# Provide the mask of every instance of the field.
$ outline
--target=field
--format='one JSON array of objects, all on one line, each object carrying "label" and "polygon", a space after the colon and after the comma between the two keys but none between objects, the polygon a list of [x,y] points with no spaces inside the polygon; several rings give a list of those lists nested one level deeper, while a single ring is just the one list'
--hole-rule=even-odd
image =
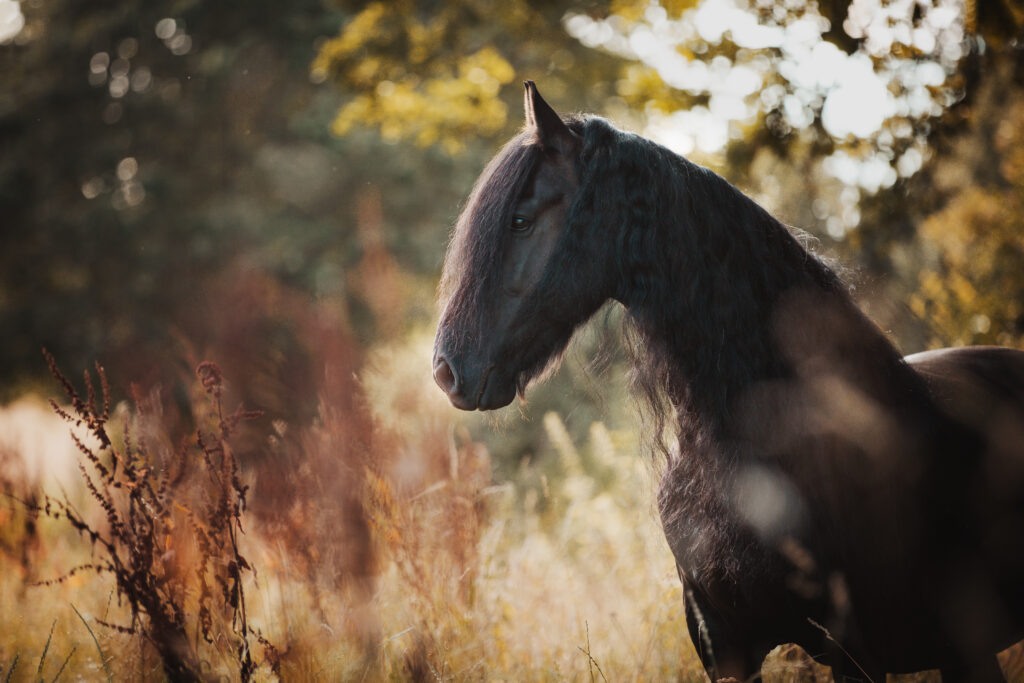
[{"label": "field", "polygon": [[[271,662],[284,680],[471,679],[657,679],[698,676],[698,664],[686,637],[679,584],[651,504],[652,469],[632,452],[634,435],[611,432],[594,422],[587,443],[573,444],[559,416],[550,412],[538,422],[551,446],[509,482],[493,484],[487,450],[455,425],[439,391],[394,377],[414,366],[405,352],[382,356],[365,389],[382,410],[343,415],[325,403],[321,417],[301,435],[280,436],[276,456],[288,465],[275,491],[260,481],[273,468],[242,467],[249,507],[236,516],[238,551],[253,569],[240,577],[255,679],[272,679]],[[168,500],[180,507],[163,518],[151,511],[144,534],[116,531],[103,501],[108,500],[128,527],[130,502],[115,483],[150,479],[157,490],[160,469],[175,469],[175,458],[193,458],[191,469],[203,469],[203,449],[174,449],[151,407],[113,406],[106,426],[113,446],[106,449],[85,424],[74,429],[89,456],[77,451],[67,434],[70,427],[42,402],[22,401],[5,411],[3,530],[0,581],[0,662],[8,679],[159,679],[166,675],[159,651],[148,639],[154,621],[143,606],[180,601],[188,649],[204,676],[241,677],[239,617],[220,596],[201,598],[196,565],[207,564],[207,584],[216,588],[225,548],[200,549],[204,535],[214,536],[222,487],[189,470]],[[145,562],[155,584],[119,591],[111,571],[71,570],[84,564],[105,565],[115,550],[130,573]],[[59,513],[32,512],[47,493],[66,503],[80,529]],[[147,557],[137,546],[144,536],[159,536],[165,547]],[[157,592],[155,604],[138,595],[138,621],[132,623],[131,590]],[[209,414],[215,401],[196,380],[194,401]],[[123,461],[106,486],[96,467],[112,468],[112,450]],[[100,493],[91,496],[74,464],[81,461]],[[221,458],[231,449],[217,450],[204,424],[206,454]],[[404,388],[402,411],[386,410],[399,386]],[[210,607],[206,639],[197,609]],[[112,543],[90,542],[86,526]],[[252,634],[257,630],[273,650],[266,650]],[[336,391],[362,392],[350,381]],[[226,434],[225,445],[244,435]]]},{"label": "field", "polygon": [[[146,680],[208,678],[272,680],[706,680],[686,632],[680,586],[652,504],[656,467],[638,454],[637,434],[592,422],[585,439],[574,441],[559,414],[550,411],[533,421],[544,446],[512,476],[496,484],[488,450],[476,440],[425,375],[430,339],[426,333],[368,359],[358,380],[344,370],[350,359],[333,347],[317,420],[299,429],[279,422],[260,449],[252,444],[261,417],[225,411],[230,382],[214,364],[202,364],[192,386],[196,430],[175,443],[168,418],[151,395],[109,406],[101,372],[65,386],[72,393],[58,405],[71,424],[40,399],[27,398],[7,407],[1,416],[4,498],[0,507],[0,659],[4,680]],[[801,653],[785,649],[775,655],[776,681],[811,676],[809,667],[784,663]],[[500,435],[507,425],[489,424]]]},{"label": "field", "polygon": [[[425,331],[404,344],[376,352],[354,377],[342,347],[326,343],[318,419],[299,427],[274,421],[270,437],[260,433],[260,416],[226,410],[231,380],[213,363],[200,363],[190,395],[196,430],[175,440],[170,420],[152,394],[109,406],[101,371],[74,385],[62,378],[69,395],[55,408],[29,398],[7,407],[2,416],[4,470],[0,551],[0,663],[6,680],[461,680],[706,681],[687,633],[680,585],[653,506],[657,466],[640,455],[637,434],[592,421],[584,438],[574,440],[559,413],[514,415],[478,427],[502,437],[512,420],[531,419],[543,446],[498,484],[488,453],[425,375],[431,338]],[[765,681],[830,680],[801,650],[782,646],[767,660]]]}]

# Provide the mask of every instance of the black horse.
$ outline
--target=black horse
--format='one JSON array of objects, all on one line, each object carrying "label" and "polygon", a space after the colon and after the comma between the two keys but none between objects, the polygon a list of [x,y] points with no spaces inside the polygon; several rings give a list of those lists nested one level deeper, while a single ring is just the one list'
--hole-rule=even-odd
[{"label": "black horse", "polygon": [[678,447],[668,448],[658,507],[683,582],[690,635],[711,676],[754,676],[770,648],[789,641],[826,656],[834,674],[883,681],[885,674],[942,668],[945,680],[1000,680],[995,653],[1024,637],[1024,353],[999,347],[947,349],[904,357],[859,310],[841,279],[774,218],[723,179],[643,137],[619,131],[598,116],[560,118],[526,82],[526,127],[503,148],[480,177],[457,224],[442,279],[443,312],[435,343],[434,377],[454,405],[465,410],[502,408],[560,357],[574,331],[611,298],[625,306],[641,397],[678,434]]}]

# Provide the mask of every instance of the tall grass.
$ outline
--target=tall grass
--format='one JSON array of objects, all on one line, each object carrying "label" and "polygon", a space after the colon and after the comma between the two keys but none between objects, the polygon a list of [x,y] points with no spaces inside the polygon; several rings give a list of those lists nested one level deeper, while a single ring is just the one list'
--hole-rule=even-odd
[{"label": "tall grass", "polygon": [[147,417],[145,401],[137,400],[135,420],[125,420],[119,440],[112,438],[108,425],[111,416],[110,391],[102,366],[95,368],[101,391],[98,395],[90,372],[84,373],[84,398],[58,367],[53,357],[45,354],[51,373],[62,386],[70,405],[70,411],[53,402],[53,409],[67,422],[86,427],[90,441],[71,435],[83,457],[78,467],[92,503],[103,511],[102,523],[92,521],[68,499],[45,495],[39,502],[25,501],[30,512],[65,522],[87,540],[96,552],[95,560],[72,567],[58,577],[37,581],[39,586],[52,586],[83,572],[112,576],[117,600],[128,603],[128,624],[95,617],[99,626],[128,635],[140,634],[158,654],[165,673],[171,680],[201,680],[207,645],[222,655],[227,650],[241,680],[249,681],[256,669],[250,640],[263,644],[267,665],[276,670],[278,653],[271,644],[249,626],[242,576],[253,569],[238,547],[247,488],[240,480],[238,463],[229,441],[241,422],[255,415],[240,408],[226,415],[221,402],[223,379],[219,368],[210,362],[198,365],[197,376],[210,398],[205,421],[211,425],[209,431],[198,428],[193,443],[183,444],[172,457],[160,453],[140,427]]},{"label": "tall grass", "polygon": [[[313,314],[296,324],[317,358],[316,409],[313,419],[266,418],[241,410],[226,411],[233,383],[215,364],[198,363],[188,413],[191,432],[181,434],[181,418],[162,410],[158,392],[137,391],[133,405],[112,406],[102,371],[84,375],[79,390],[52,364],[69,403],[55,406],[76,428],[82,485],[59,494],[44,490],[10,452],[0,470],[0,521],[0,678],[14,680],[433,680],[706,681],[686,630],[682,591],[654,509],[655,469],[637,455],[637,434],[595,421],[575,439],[561,414],[549,411],[534,422],[539,446],[505,482],[495,482],[489,450],[472,436],[480,427],[453,413],[428,377],[430,333],[416,331],[362,359],[328,322]],[[799,648],[779,648],[765,665],[766,681],[828,681],[829,673]]]},{"label": "tall grass", "polygon": [[[308,424],[278,424],[265,440],[246,433],[249,413],[222,408],[230,381],[212,364],[201,364],[193,398],[196,432],[177,444],[150,392],[138,396],[134,406],[111,406],[102,371],[84,375],[80,391],[53,365],[70,404],[55,409],[87,433],[74,436],[81,455],[83,494],[72,490],[4,506],[5,514],[34,519],[36,543],[14,539],[3,566],[24,566],[24,578],[2,574],[0,598],[23,608],[1,614],[0,645],[0,665],[9,666],[14,657],[39,657],[56,619],[50,650],[53,670],[70,654],[61,676],[129,678],[185,680],[224,676],[234,680],[280,675],[285,680],[463,679],[468,678],[563,679],[593,672],[610,680],[691,677],[700,672],[685,633],[680,588],[653,514],[649,468],[627,452],[634,439],[594,424],[587,443],[573,445],[557,414],[546,415],[541,425],[550,445],[510,483],[494,484],[489,454],[424,382],[407,381],[424,352],[421,338],[372,360],[359,382],[341,350],[325,354],[317,418]],[[381,392],[401,393],[401,402],[379,403]],[[235,443],[261,445],[257,459]]]}]

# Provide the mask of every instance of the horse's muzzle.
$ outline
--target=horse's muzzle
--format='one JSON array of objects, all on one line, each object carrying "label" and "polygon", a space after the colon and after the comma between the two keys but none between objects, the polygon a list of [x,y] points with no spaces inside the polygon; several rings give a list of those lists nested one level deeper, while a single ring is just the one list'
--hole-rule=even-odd
[{"label": "horse's muzzle", "polygon": [[451,362],[441,353],[435,356],[433,366],[433,376],[436,383],[445,393],[455,408],[469,411],[476,410],[491,410],[507,406],[514,398],[514,385],[511,391],[503,391],[500,381],[491,381],[496,374],[494,365],[490,365],[480,373],[473,373],[459,370],[457,364]]}]

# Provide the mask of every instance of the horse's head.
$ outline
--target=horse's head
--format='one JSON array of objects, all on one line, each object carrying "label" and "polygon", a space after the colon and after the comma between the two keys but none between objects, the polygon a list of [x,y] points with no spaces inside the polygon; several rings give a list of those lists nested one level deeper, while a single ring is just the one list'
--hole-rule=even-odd
[{"label": "horse's head", "polygon": [[434,345],[433,376],[455,406],[466,410],[499,408],[511,403],[517,392],[561,355],[575,328],[591,316],[611,294],[609,270],[603,262],[609,248],[600,249],[594,236],[585,234],[587,226],[577,225],[573,220],[583,140],[540,96],[532,81],[525,84],[526,127],[494,158],[478,180],[457,225],[446,260],[441,295],[446,298]]}]

